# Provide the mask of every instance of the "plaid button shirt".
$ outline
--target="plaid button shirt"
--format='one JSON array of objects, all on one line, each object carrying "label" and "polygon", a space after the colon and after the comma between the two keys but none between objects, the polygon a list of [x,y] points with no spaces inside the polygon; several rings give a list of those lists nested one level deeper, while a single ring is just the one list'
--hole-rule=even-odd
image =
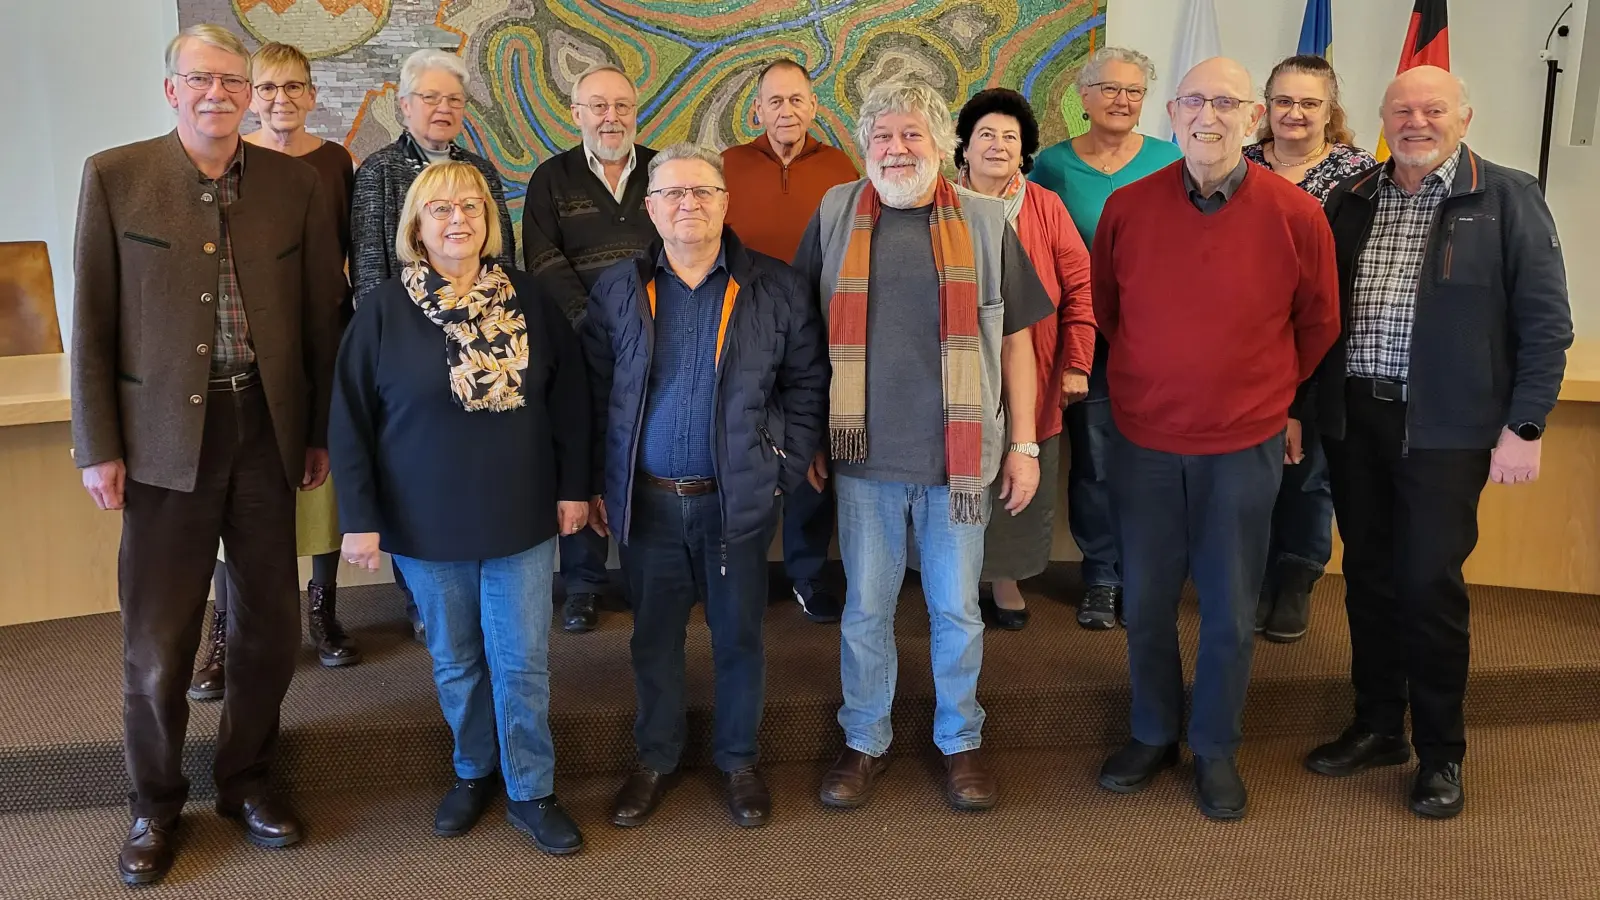
[{"label": "plaid button shirt", "polygon": [[209,193],[216,204],[219,222],[219,239],[217,243],[218,278],[216,327],[211,349],[211,376],[216,377],[236,375],[249,371],[255,365],[255,356],[250,340],[249,327],[241,296],[227,214],[228,207],[239,197],[244,161],[242,140],[224,174],[216,180],[209,179],[203,173],[199,176],[203,197]]},{"label": "plaid button shirt", "polygon": [[1348,342],[1347,375],[1404,381],[1408,378],[1409,357],[1417,293],[1436,213],[1443,200],[1449,195],[1461,153],[1460,149],[1424,180],[1416,195],[1406,193],[1390,176],[1390,166],[1380,172],[1373,226],[1356,264]]}]

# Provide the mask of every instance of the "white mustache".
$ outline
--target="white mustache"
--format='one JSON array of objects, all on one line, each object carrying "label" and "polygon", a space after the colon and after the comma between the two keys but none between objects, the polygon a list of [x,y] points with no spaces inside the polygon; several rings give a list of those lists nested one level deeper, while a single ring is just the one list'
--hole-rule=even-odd
[{"label": "white mustache", "polygon": [[237,111],[238,107],[232,102],[211,102],[199,104],[198,112],[205,113],[232,113]]},{"label": "white mustache", "polygon": [[914,166],[919,166],[920,162],[918,158],[911,154],[885,156],[878,164],[880,172],[887,168],[891,167],[907,165]]}]

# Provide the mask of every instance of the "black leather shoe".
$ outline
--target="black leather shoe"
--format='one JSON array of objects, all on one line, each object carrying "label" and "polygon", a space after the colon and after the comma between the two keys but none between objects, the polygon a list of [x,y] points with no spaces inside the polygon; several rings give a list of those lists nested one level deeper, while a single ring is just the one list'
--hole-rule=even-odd
[{"label": "black leather shoe", "polygon": [[983,621],[987,624],[1007,631],[1020,631],[1026,626],[1030,618],[1028,609],[1011,609],[1000,607],[991,595],[985,592],[979,595],[979,607]]},{"label": "black leather shoe", "polygon": [[1308,770],[1332,777],[1347,777],[1371,768],[1405,764],[1411,760],[1410,748],[1402,735],[1381,735],[1351,726],[1337,739],[1314,749],[1305,757],[1304,764]]},{"label": "black leather shoe", "polygon": [[804,581],[795,581],[792,587],[793,596],[799,604],[806,618],[814,623],[826,624],[839,622],[842,616],[842,603],[834,593],[826,586],[816,582]]},{"label": "black leather shoe", "polygon": [[453,837],[466,833],[475,825],[496,794],[499,779],[496,774],[478,779],[458,779],[440,802],[435,814],[434,833],[442,837]]},{"label": "black leather shoe", "polygon": [[1464,803],[1461,764],[1455,763],[1431,764],[1425,763],[1419,766],[1410,795],[1409,806],[1414,813],[1425,818],[1446,819],[1454,817],[1462,811]]},{"label": "black leather shoe", "polygon": [[1292,559],[1284,559],[1278,564],[1277,585],[1271,613],[1262,630],[1266,639],[1278,643],[1292,643],[1301,639],[1308,632],[1312,589],[1323,573],[1323,569]]},{"label": "black leather shoe", "polygon": [[1111,585],[1098,584],[1089,586],[1081,603],[1076,618],[1081,627],[1091,630],[1109,630],[1115,627],[1117,619],[1117,608],[1121,592],[1121,588]]},{"label": "black leather shoe", "polygon": [[1179,759],[1179,749],[1176,743],[1163,746],[1155,746],[1144,744],[1136,740],[1131,740],[1128,744],[1108,758],[1102,767],[1098,782],[1102,788],[1119,793],[1134,793],[1145,789],[1160,771],[1175,766]]},{"label": "black leather shoe", "polygon": [[118,867],[121,878],[127,885],[143,885],[157,883],[168,873],[174,861],[173,835],[179,821],[175,818],[169,821],[147,817],[134,819],[118,855]]},{"label": "black leather shoe", "polygon": [[771,797],[764,780],[754,766],[720,774],[730,814],[735,825],[746,828],[760,827],[769,823],[771,816]]},{"label": "black leather shoe", "polygon": [[200,668],[194,675],[187,693],[188,698],[193,701],[203,702],[221,699],[225,692],[226,627],[227,615],[224,610],[214,610],[208,639],[209,647],[206,657]]},{"label": "black leather shoe", "polygon": [[583,633],[591,631],[596,627],[598,620],[597,604],[600,596],[592,593],[582,593],[568,596],[563,604],[563,630],[569,633]]},{"label": "black leather shoe", "polygon": [[218,801],[216,812],[223,817],[237,820],[244,826],[246,839],[255,845],[265,848],[284,848],[299,843],[303,837],[303,829],[298,819],[285,802],[270,794],[262,794],[246,798],[236,805]]},{"label": "black leather shoe", "polygon": [[554,794],[538,800],[524,801],[507,801],[507,820],[517,829],[530,837],[538,848],[545,853],[558,856],[570,855],[579,852],[583,846],[583,838],[576,824],[561,806]]},{"label": "black leather shoe", "polygon": [[653,812],[666,792],[677,781],[677,773],[661,773],[640,765],[626,780],[615,798],[611,822],[620,827],[633,827],[643,824]]},{"label": "black leather shoe", "polygon": [[308,632],[311,642],[316,649],[322,666],[332,668],[354,665],[360,661],[360,653],[354,642],[350,640],[336,616],[336,585],[309,582],[307,586],[308,604]]},{"label": "black leather shoe", "polygon": [[1243,817],[1247,807],[1247,793],[1233,758],[1210,759],[1194,756],[1197,804],[1201,812],[1209,818],[1219,820],[1235,820]]}]

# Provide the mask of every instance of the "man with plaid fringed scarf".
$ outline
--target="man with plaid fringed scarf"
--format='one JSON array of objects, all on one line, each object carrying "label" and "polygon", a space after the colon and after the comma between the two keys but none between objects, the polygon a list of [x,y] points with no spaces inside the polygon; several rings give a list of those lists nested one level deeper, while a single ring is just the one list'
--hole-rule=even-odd
[{"label": "man with plaid fringed scarf", "polygon": [[821,785],[821,800],[833,807],[860,807],[886,763],[897,663],[892,622],[906,566],[908,526],[921,558],[922,582],[932,625],[932,664],[937,697],[933,739],[946,758],[946,799],[959,809],[990,809],[999,797],[994,779],[978,757],[984,713],[975,696],[983,652],[978,586],[991,498],[997,515],[1015,515],[1033,499],[1039,479],[1035,433],[1035,360],[1027,327],[1054,310],[1000,202],[959,188],[940,174],[956,143],[949,105],[931,88],[920,82],[888,82],[875,87],[862,104],[856,134],[869,177],[828,191],[802,238],[794,265],[815,289],[827,326],[832,376],[826,454],[819,453],[811,474],[814,485],[835,474],[840,544],[848,585],[841,627],[841,674],[844,702],[838,716],[847,746]]}]

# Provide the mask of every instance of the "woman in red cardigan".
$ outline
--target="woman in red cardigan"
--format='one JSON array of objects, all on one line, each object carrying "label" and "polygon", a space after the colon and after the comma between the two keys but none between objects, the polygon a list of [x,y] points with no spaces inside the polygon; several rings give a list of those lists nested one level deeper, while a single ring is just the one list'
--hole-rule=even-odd
[{"label": "woman in red cardigan", "polygon": [[1004,201],[1009,219],[1058,312],[1030,326],[1040,382],[1035,413],[1040,453],[1039,500],[1014,516],[994,515],[987,531],[982,580],[992,584],[992,594],[979,594],[986,621],[1008,630],[1020,630],[1029,619],[1018,581],[1042,573],[1049,560],[1059,468],[1062,408],[1086,397],[1096,337],[1089,283],[1089,254],[1063,203],[1055,193],[1023,179],[1038,148],[1038,125],[1026,99],[1013,90],[998,88],[981,91],[965,104],[958,117],[955,160],[963,187]]}]

